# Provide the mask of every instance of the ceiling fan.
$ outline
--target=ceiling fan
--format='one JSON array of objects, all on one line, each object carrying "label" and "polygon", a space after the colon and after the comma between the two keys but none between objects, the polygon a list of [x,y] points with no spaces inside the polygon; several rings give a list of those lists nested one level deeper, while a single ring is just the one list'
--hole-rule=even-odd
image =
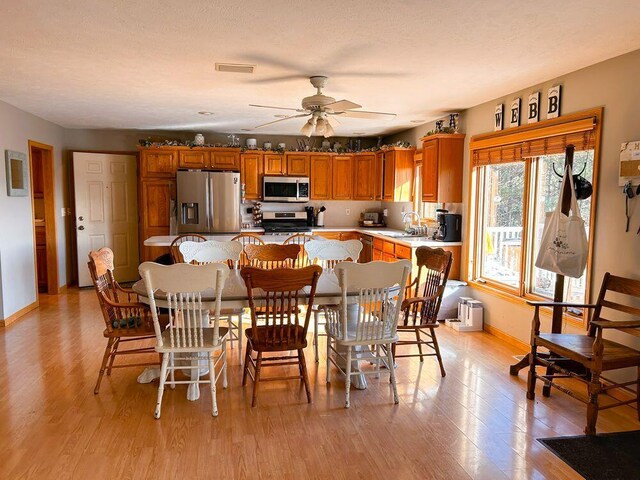
[{"label": "ceiling fan", "polygon": [[393,119],[396,115],[392,113],[374,112],[358,110],[362,106],[347,100],[337,101],[332,97],[323,94],[322,90],[326,85],[328,77],[324,76],[313,76],[308,79],[317,90],[315,95],[303,98],[301,104],[302,108],[295,108],[279,107],[251,104],[249,105],[253,107],[287,110],[301,112],[297,115],[293,115],[253,127],[257,129],[295,118],[310,117],[300,130],[303,135],[310,136],[314,134],[329,137],[335,134],[334,128],[339,123],[336,118],[340,116],[345,117],[368,119]]}]

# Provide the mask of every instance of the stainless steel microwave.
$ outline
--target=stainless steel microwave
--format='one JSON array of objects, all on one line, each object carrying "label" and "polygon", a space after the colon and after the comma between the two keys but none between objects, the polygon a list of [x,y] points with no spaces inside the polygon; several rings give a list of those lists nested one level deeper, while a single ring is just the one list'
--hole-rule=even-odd
[{"label": "stainless steel microwave", "polygon": [[267,202],[309,202],[310,187],[309,177],[264,176],[263,179],[263,200]]}]

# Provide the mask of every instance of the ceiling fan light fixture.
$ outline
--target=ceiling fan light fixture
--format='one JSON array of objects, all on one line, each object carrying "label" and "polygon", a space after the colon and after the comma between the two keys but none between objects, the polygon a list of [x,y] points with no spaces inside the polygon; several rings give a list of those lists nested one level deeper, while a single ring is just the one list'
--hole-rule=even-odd
[{"label": "ceiling fan light fixture", "polygon": [[317,120],[315,131],[316,135],[324,135],[326,131],[327,123],[325,119],[321,117]]},{"label": "ceiling fan light fixture", "polygon": [[301,133],[309,138],[313,132],[314,128],[311,119],[305,123],[301,129]]},{"label": "ceiling fan light fixture", "polygon": [[324,136],[326,138],[331,137],[335,135],[335,132],[333,128],[329,122],[327,120]]}]

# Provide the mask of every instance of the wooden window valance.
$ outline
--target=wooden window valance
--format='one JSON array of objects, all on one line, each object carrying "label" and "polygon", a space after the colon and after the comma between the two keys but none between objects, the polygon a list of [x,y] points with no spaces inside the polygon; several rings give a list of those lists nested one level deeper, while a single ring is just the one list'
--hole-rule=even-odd
[{"label": "wooden window valance", "polygon": [[473,167],[485,165],[523,161],[527,158],[545,155],[563,153],[566,146],[570,144],[574,145],[577,151],[583,150],[594,149],[596,144],[596,127],[600,121],[602,109],[596,109],[551,120],[542,121],[535,124],[518,127],[504,131],[480,135],[472,137],[470,144],[472,163]]}]

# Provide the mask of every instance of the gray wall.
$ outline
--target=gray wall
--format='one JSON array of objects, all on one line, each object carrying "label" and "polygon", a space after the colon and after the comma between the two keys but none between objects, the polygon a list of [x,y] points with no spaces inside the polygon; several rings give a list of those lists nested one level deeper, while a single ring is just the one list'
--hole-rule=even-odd
[{"label": "gray wall", "polygon": [[[504,103],[506,108],[514,97],[522,97],[525,105],[529,94],[537,90],[541,91],[541,105],[546,106],[546,90],[554,84],[563,84],[562,113],[566,114],[604,105],[597,207],[595,219],[594,254],[592,274],[592,300],[599,287],[604,273],[609,271],[618,275],[640,279],[640,235],[635,234],[640,222],[640,208],[636,208],[629,233],[625,233],[624,199],[618,184],[619,151],[621,142],[640,140],[640,89],[637,82],[640,77],[640,50],[638,50],[505,96],[471,108],[463,112],[463,130],[466,134],[464,193],[464,211],[468,205],[469,145],[470,136],[493,131],[493,112],[496,104]],[[528,343],[532,310],[528,307],[479,290],[472,290],[472,295],[485,303],[485,319],[486,323]],[[418,127],[394,136],[390,140],[405,139],[414,142],[433,126],[429,125]],[[545,316],[543,328],[549,328],[550,319]],[[619,337],[631,342],[628,335],[620,334]],[[464,266],[468,262],[465,251]],[[465,231],[464,240],[469,237]]]},{"label": "gray wall", "polygon": [[[36,301],[33,224],[33,213],[31,197],[7,197],[6,172],[4,165],[0,169],[0,255],[0,318],[4,319]],[[22,152],[29,155],[28,141],[31,140],[50,145],[54,148],[56,222],[58,251],[58,271],[60,287],[67,283],[65,236],[65,222],[68,217],[61,217],[61,207],[65,206],[65,196],[67,195],[66,180],[67,173],[62,161],[62,152],[64,132],[61,127],[0,101],[0,150],[3,162],[6,149]]]}]

